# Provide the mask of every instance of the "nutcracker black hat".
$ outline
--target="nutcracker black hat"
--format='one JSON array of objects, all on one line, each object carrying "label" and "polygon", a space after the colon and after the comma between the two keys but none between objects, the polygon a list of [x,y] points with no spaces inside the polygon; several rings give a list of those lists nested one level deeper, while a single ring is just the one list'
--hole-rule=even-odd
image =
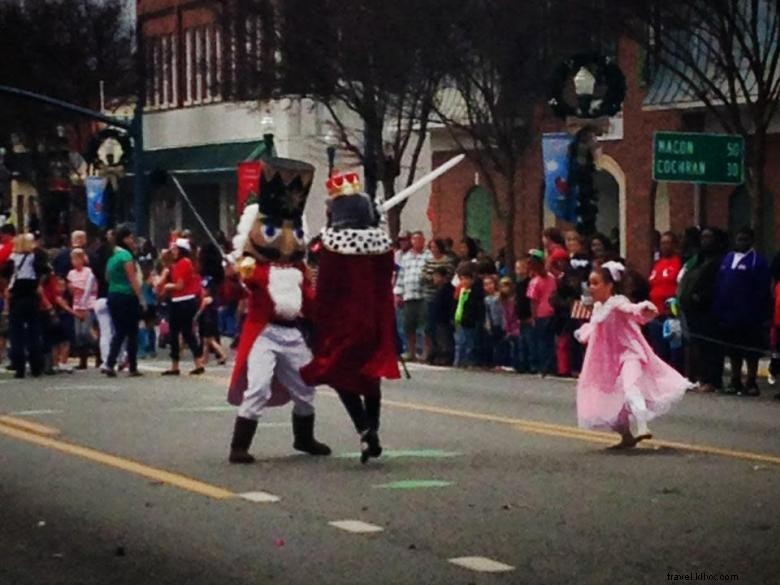
[{"label": "nutcracker black hat", "polygon": [[265,216],[296,221],[300,221],[312,183],[315,170],[313,166],[302,161],[283,158],[274,158],[263,162],[260,180],[260,191],[257,201],[260,213]]}]

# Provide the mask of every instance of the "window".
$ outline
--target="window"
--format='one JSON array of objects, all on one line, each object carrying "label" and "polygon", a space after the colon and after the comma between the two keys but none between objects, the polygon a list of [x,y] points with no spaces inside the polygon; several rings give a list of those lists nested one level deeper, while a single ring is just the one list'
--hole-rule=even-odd
[{"label": "window", "polygon": [[175,35],[167,35],[165,36],[152,37],[147,39],[146,62],[147,76],[146,99],[146,105],[148,109],[162,109],[178,106],[178,75],[177,71],[178,61],[177,43]]},{"label": "window", "polygon": [[192,28],[185,31],[185,66],[184,70],[185,78],[186,95],[184,105],[191,105],[207,103],[221,100],[222,64],[222,32],[217,26],[209,26]]},{"label": "window", "polygon": [[180,37],[169,35],[150,37],[146,39],[146,65],[147,71],[146,108],[152,110],[204,104],[222,100],[224,37],[221,29],[215,25],[209,25],[190,28],[183,31]]}]

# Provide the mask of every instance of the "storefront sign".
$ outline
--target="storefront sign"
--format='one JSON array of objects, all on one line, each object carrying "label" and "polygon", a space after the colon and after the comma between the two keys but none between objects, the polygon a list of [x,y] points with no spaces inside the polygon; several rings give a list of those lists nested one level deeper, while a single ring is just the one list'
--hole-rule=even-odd
[{"label": "storefront sign", "polygon": [[744,183],[744,167],[745,149],[744,140],[741,136],[712,134],[664,132],[656,132],[654,138],[653,179],[662,182],[676,182],[706,184],[727,184],[738,185]]}]

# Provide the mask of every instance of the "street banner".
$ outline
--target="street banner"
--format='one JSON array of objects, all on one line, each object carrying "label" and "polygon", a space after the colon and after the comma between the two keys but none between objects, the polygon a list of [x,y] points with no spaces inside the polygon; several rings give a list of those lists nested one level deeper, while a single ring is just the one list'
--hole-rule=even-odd
[{"label": "street banner", "polygon": [[260,161],[246,161],[238,163],[238,167],[237,171],[238,177],[237,213],[238,217],[243,211],[246,201],[252,195],[258,196],[260,187],[260,178],[262,169],[262,165]]},{"label": "street banner", "polygon": [[105,207],[105,194],[108,181],[105,177],[100,177],[92,176],[87,178],[85,183],[87,202],[87,211],[88,217],[91,223],[100,228],[105,228],[108,224],[108,217]]},{"label": "street banner", "polygon": [[576,222],[577,198],[573,188],[568,185],[569,165],[569,152],[572,136],[566,133],[543,134],[542,144],[545,185],[545,202],[547,207],[556,217],[572,223]]}]

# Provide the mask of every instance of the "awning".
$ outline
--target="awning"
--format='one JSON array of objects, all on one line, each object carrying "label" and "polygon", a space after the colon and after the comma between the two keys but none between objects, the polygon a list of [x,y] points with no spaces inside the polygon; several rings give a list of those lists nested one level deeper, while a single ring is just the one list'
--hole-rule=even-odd
[{"label": "awning", "polygon": [[175,174],[232,173],[236,172],[238,163],[247,160],[257,160],[266,156],[267,149],[264,141],[255,141],[215,144],[198,146],[144,151],[144,166],[147,171],[162,170]]}]

